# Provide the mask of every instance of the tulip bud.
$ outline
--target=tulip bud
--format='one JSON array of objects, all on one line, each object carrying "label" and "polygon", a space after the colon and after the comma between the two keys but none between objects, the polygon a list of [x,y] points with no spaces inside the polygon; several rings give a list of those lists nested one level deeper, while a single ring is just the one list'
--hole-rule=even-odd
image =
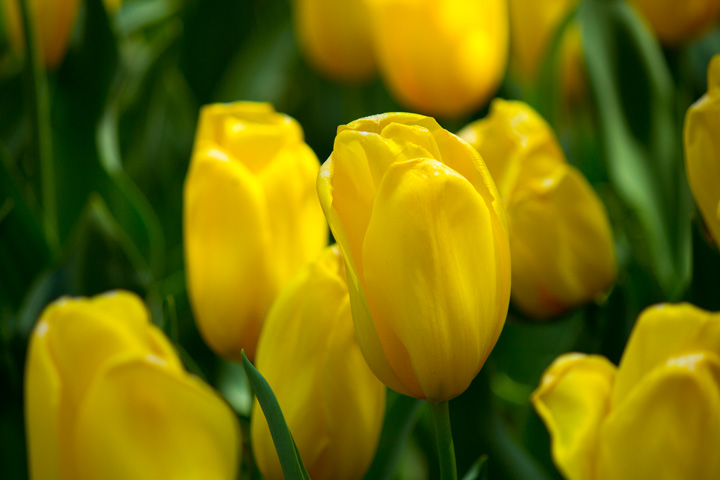
[{"label": "tulip bud", "polygon": [[[259,343],[256,365],[274,391],[304,464],[313,480],[336,479],[360,479],[365,474],[376,451],[385,411],[385,389],[368,367],[360,351],[354,332],[344,262],[337,246],[326,249],[318,259],[300,271],[279,296],[270,312]],[[256,400],[251,423],[252,444],[259,469],[267,480],[284,478],[266,420]]]},{"label": "tulip bud", "polygon": [[318,169],[317,157],[303,140],[302,129],[294,119],[275,112],[270,104],[241,102],[229,105],[217,104],[204,107],[201,112],[193,154],[184,189],[184,238],[188,288],[192,305],[200,331],[208,344],[221,356],[239,360],[242,347],[251,359],[265,316],[276,294],[299,268],[318,254],[327,243],[327,228],[313,185]]},{"label": "tulip bud", "polygon": [[414,114],[391,113],[361,119],[339,128],[332,154],[321,168],[317,183],[321,204],[345,259],[354,324],[361,349],[371,369],[382,382],[400,393],[435,402],[447,401],[463,392],[479,371],[496,342],[504,324],[509,300],[510,282],[510,261],[505,216],[498,193],[480,156],[470,145],[440,127],[434,119]]},{"label": "tulip bud", "polygon": [[[537,79],[541,68],[548,55],[557,31],[566,17],[577,4],[579,0],[509,0],[512,65],[522,83],[530,83]],[[563,34],[560,47],[560,76],[563,86],[562,91],[569,97],[575,97],[581,93],[585,84],[584,62],[580,30],[577,22],[572,22]]]},{"label": "tulip bud", "polygon": [[720,314],[712,314],[688,304],[652,306],[643,312],[637,322],[618,369],[603,357],[593,355],[567,354],[560,357],[547,369],[537,390],[533,393],[532,402],[551,433],[553,458],[564,477],[570,480],[625,480],[645,478],[710,480],[720,478],[720,457],[716,454],[720,446]]},{"label": "tulip bud", "polygon": [[416,110],[426,113],[445,116],[456,116],[470,111],[484,104],[496,90],[505,73],[508,45],[508,25],[506,0],[422,0],[410,2],[403,0],[369,0],[371,16],[374,22],[375,42],[380,67],[390,89],[399,100]]},{"label": "tulip bud", "polygon": [[579,171],[567,163],[561,148],[550,127],[535,111],[522,102],[494,100],[488,117],[468,125],[460,134],[479,151],[498,187],[507,212],[512,262],[512,298],[517,307],[528,315],[538,318],[551,317],[600,297],[616,279],[616,264],[614,244],[606,211],[589,184]]},{"label": "tulip bud", "polygon": [[688,109],[685,121],[684,136],[686,169],[688,180],[698,206],[708,228],[716,243],[720,246],[720,89],[720,55],[716,55],[712,59],[708,68],[707,93]]},{"label": "tulip bud", "polygon": [[296,36],[308,59],[317,69],[329,76],[342,81],[351,81],[364,80],[375,72],[375,61],[372,43],[371,25],[366,0],[293,0]]},{"label": "tulip bud", "polygon": [[661,43],[669,46],[681,44],[699,36],[716,24],[720,13],[720,0],[687,0],[683,1],[671,0],[630,0],[649,24],[650,28],[654,31]]},{"label": "tulip bud", "polygon": [[145,479],[202,477],[216,479],[235,479],[240,445],[239,427],[233,412],[211,388],[186,372],[171,345],[161,331],[150,323],[148,312],[140,299],[130,292],[113,292],[88,299],[62,298],[45,309],[32,333],[25,372],[25,410],[31,478],[39,479]]},{"label": "tulip bud", "polygon": [[[28,0],[31,11],[34,31],[39,43],[39,49],[42,55],[44,65],[49,69],[53,69],[59,66],[65,55],[71,34],[75,24],[79,2],[75,0]],[[16,51],[24,50],[24,43],[21,10],[19,4],[19,0],[0,0],[2,4],[2,12],[4,19],[4,27],[8,30],[10,43]]]}]

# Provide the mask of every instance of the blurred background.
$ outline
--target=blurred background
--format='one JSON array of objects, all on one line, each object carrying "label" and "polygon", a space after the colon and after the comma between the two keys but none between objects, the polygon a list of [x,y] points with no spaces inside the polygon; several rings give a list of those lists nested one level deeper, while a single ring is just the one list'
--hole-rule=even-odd
[{"label": "blurred background", "polygon": [[[372,67],[358,76],[336,75],[317,61],[309,62],[290,0],[124,0],[82,0],[68,29],[66,54],[60,32],[47,41],[61,52],[55,60],[34,57],[23,39],[22,16],[3,0],[0,35],[0,467],[4,479],[27,477],[22,401],[23,371],[28,337],[41,310],[60,295],[91,295],[118,288],[133,290],[145,298],[155,320],[178,348],[187,368],[221,390],[247,428],[251,396],[241,368],[215,357],[199,337],[186,296],[182,242],[182,194],[199,108],[206,103],[242,100],[265,101],[298,120],[321,163],[331,152],[337,127],[364,116],[391,111],[425,111],[396,97],[387,73],[375,73]],[[605,300],[543,323],[525,318],[513,308],[497,347],[471,389],[450,403],[459,473],[467,470],[480,454],[487,454],[489,478],[545,479],[560,478],[550,458],[548,434],[528,401],[544,370],[560,352],[601,353],[617,363],[639,311],[656,302],[686,300],[708,310],[720,310],[720,255],[707,234],[684,178],[682,132],[685,110],[706,91],[706,69],[712,54],[720,52],[720,31],[714,18],[705,29],[679,41],[660,42],[642,14],[621,0],[588,0],[561,2],[511,2],[509,31],[495,49],[509,48],[509,66],[496,67],[497,85],[488,88],[486,97],[458,111],[439,113],[438,121],[452,132],[487,114],[490,97],[521,99],[533,106],[553,127],[570,162],[584,173],[608,209],[616,243],[619,279]],[[439,475],[431,419],[425,404],[390,393],[383,439],[368,478],[431,478]],[[259,477],[246,443],[242,478]],[[50,18],[59,19],[64,12],[41,6]],[[524,24],[518,12],[539,8]],[[547,23],[537,37],[530,31]],[[45,28],[42,19],[33,28]]]}]

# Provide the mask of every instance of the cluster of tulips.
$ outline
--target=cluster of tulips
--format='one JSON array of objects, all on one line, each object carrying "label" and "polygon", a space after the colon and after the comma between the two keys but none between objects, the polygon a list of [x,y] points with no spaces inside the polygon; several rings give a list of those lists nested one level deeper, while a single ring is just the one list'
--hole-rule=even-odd
[{"label": "cluster of tulips", "polygon": [[[245,353],[272,389],[308,475],[315,480],[363,478],[376,452],[385,413],[386,388],[431,403],[443,478],[456,478],[447,402],[463,393],[481,370],[502,332],[510,302],[528,318],[550,319],[606,297],[618,274],[614,239],[606,209],[583,174],[568,162],[551,126],[524,102],[494,99],[487,116],[452,134],[432,117],[412,113],[383,113],[339,126],[331,154],[321,167],[298,122],[265,103],[208,104],[201,110],[183,197],[183,230],[187,288],[198,329],[216,355],[238,363]],[[240,462],[241,430],[233,409],[207,384],[187,372],[169,339],[153,324],[142,300],[130,292],[116,291],[90,298],[61,298],[46,308],[35,325],[30,341],[25,378],[25,404],[31,475],[38,479],[83,479],[236,478]],[[552,456],[561,473],[570,480],[661,478],[720,479],[720,316],[686,304],[665,304],[648,307],[638,319],[618,367],[602,356],[567,353],[554,360],[531,397],[552,438]],[[295,4],[298,34],[311,62],[338,79],[361,79],[373,73],[377,62],[391,90],[412,109],[447,117],[475,109],[493,94],[506,68],[506,36],[512,35],[518,71],[527,80],[537,75],[539,52],[576,2],[509,1],[510,26],[506,1],[469,2],[343,1],[297,0]],[[684,143],[688,180],[709,233],[720,244],[720,54],[708,65],[708,92],[686,114]],[[693,9],[660,8],[660,2],[634,0],[660,39],[670,44],[697,34],[718,16],[718,1]],[[265,479],[287,476],[263,410],[256,400],[251,415],[250,441],[255,462]],[[565,30],[567,58],[580,53],[577,27]],[[567,60],[567,86],[578,70]],[[18,15],[14,2],[2,2],[4,7]],[[543,28],[522,28],[535,21]]]},{"label": "cluster of tulips", "polygon": [[[613,243],[605,210],[582,174],[568,165],[549,126],[525,103],[495,100],[490,115],[453,135],[431,118],[415,114],[391,113],[365,118],[340,127],[329,159],[319,168],[297,122],[264,103],[211,104],[202,110],[184,196],[184,224],[188,287],[198,325],[208,344],[221,356],[237,360],[244,348],[274,391],[311,478],[361,478],[375,454],[385,409],[385,385],[397,392],[431,402],[440,417],[447,401],[465,391],[484,363],[502,331],[511,295],[519,308],[541,319],[601,297],[616,277]],[[60,299],[45,310],[32,335],[26,375],[27,427],[34,478],[173,478],[174,473],[202,472],[202,478],[234,478],[238,463],[239,428],[232,411],[212,389],[187,373],[164,335],[150,323],[144,304],[131,293],[115,292],[89,299]],[[566,478],[718,478],[720,465],[720,316],[686,304],[653,306],[641,314],[619,367],[600,356],[565,354],[550,366],[532,398],[553,437],[553,457]],[[686,126],[687,171],[709,231],[720,240],[719,206],[720,56],[709,67],[709,92],[688,112]],[[284,476],[261,408],[254,406],[251,437],[256,462],[266,479]],[[338,244],[328,247],[326,219]],[[683,460],[666,464],[658,459],[670,454]]]}]

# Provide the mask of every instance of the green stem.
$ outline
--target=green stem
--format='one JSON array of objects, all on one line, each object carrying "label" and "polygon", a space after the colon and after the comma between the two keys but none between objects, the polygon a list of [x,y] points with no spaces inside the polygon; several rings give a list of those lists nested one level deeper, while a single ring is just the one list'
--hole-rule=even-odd
[{"label": "green stem", "polygon": [[58,243],[58,224],[54,167],[52,145],[52,135],[50,125],[50,105],[48,87],[40,47],[38,43],[33,24],[29,0],[20,0],[24,34],[30,78],[32,83],[31,98],[34,115],[34,124],[37,143],[37,149],[40,165],[44,228],[47,241],[53,251],[57,251]]},{"label": "green stem", "polygon": [[436,439],[442,480],[457,480],[457,471],[454,448],[449,413],[449,403],[446,401],[438,403],[430,403],[431,407],[436,434]]}]

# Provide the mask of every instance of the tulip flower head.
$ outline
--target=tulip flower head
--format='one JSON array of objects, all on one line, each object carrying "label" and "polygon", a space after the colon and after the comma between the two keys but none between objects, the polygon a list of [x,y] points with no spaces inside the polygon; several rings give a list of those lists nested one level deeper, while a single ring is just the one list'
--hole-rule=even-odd
[{"label": "tulip flower head", "polygon": [[562,150],[551,128],[537,113],[523,102],[498,100],[493,102],[489,116],[469,125],[459,133],[479,151],[498,187],[507,212],[512,261],[513,302],[526,314],[536,318],[552,317],[602,296],[615,280],[617,271],[613,238],[606,210],[581,172],[567,163]]},{"label": "tulip flower head", "polygon": [[184,242],[189,295],[200,331],[207,342],[219,355],[238,360],[242,348],[252,358],[264,319],[275,296],[298,269],[318,254],[327,243],[327,228],[314,188],[314,182],[319,166],[316,156],[304,141],[301,128],[294,119],[274,111],[271,104],[240,102],[233,104],[215,104],[204,107],[201,112],[191,163],[184,189]]},{"label": "tulip flower head", "polygon": [[38,479],[80,480],[105,479],[174,479],[185,478],[229,480],[236,478],[239,447],[239,426],[231,409],[211,388],[185,371],[176,353],[161,331],[150,323],[148,312],[140,299],[129,292],[112,292],[88,299],[62,298],[45,309],[32,333],[25,372],[25,411],[31,477]]},{"label": "tulip flower head", "polygon": [[[579,2],[576,0],[509,0],[512,66],[521,84],[529,84],[537,80],[542,65],[548,55],[554,38],[566,17]],[[584,88],[585,80],[581,33],[577,22],[573,21],[566,29],[561,40],[560,63],[563,91],[569,97],[577,96]]]},{"label": "tulip flower head", "polygon": [[[44,64],[49,69],[53,69],[59,66],[65,56],[72,31],[75,25],[79,4],[79,0],[29,0],[29,5],[31,12],[31,19]],[[21,12],[18,0],[1,0],[0,12],[4,18],[4,27],[9,31],[9,39],[14,50],[19,51],[25,48],[24,42]]]},{"label": "tulip flower head", "polygon": [[[256,365],[274,391],[308,473],[313,480],[362,478],[375,455],[384,416],[386,389],[369,369],[358,346],[353,327],[344,261],[337,247],[332,245],[319,258],[301,270],[279,296],[270,313],[259,343]],[[259,469],[267,480],[284,478],[267,424],[256,400],[251,423],[252,444]]]},{"label": "tulip flower head", "polygon": [[367,4],[367,0],[293,0],[295,31],[300,45],[311,63],[319,70],[330,77],[347,82],[364,80],[373,74],[376,68],[372,41],[372,31]]},{"label": "tulip flower head", "polygon": [[575,354],[567,354],[560,357],[547,369],[537,390],[533,393],[532,402],[551,434],[553,459],[567,480],[627,480],[644,478],[709,480],[720,478],[720,372],[720,314],[712,314],[688,304],[652,306],[643,312],[637,322],[618,369],[602,356]]},{"label": "tulip flower head", "polygon": [[669,46],[682,44],[700,36],[716,24],[720,15],[720,0],[630,0],[641,14],[662,43]]},{"label": "tulip flower head", "polygon": [[688,109],[685,121],[684,138],[686,172],[690,186],[706,225],[716,243],[720,246],[720,54],[712,58],[708,71],[708,90],[706,94]]},{"label": "tulip flower head", "polygon": [[331,155],[321,168],[318,180],[318,191],[324,212],[345,259],[353,318],[360,348],[371,369],[382,382],[400,393],[436,402],[448,400],[462,393],[479,371],[501,332],[507,312],[510,284],[510,260],[505,217],[500,198],[481,157],[469,144],[440,127],[434,119],[416,114],[390,113],[361,119],[339,128]]},{"label": "tulip flower head", "polygon": [[508,45],[508,17],[506,0],[420,0],[416,1],[398,0],[368,0],[375,33],[375,46],[381,71],[390,89],[399,100],[416,110],[424,113],[443,116],[456,116],[469,112],[485,103],[497,88],[505,73]]}]

